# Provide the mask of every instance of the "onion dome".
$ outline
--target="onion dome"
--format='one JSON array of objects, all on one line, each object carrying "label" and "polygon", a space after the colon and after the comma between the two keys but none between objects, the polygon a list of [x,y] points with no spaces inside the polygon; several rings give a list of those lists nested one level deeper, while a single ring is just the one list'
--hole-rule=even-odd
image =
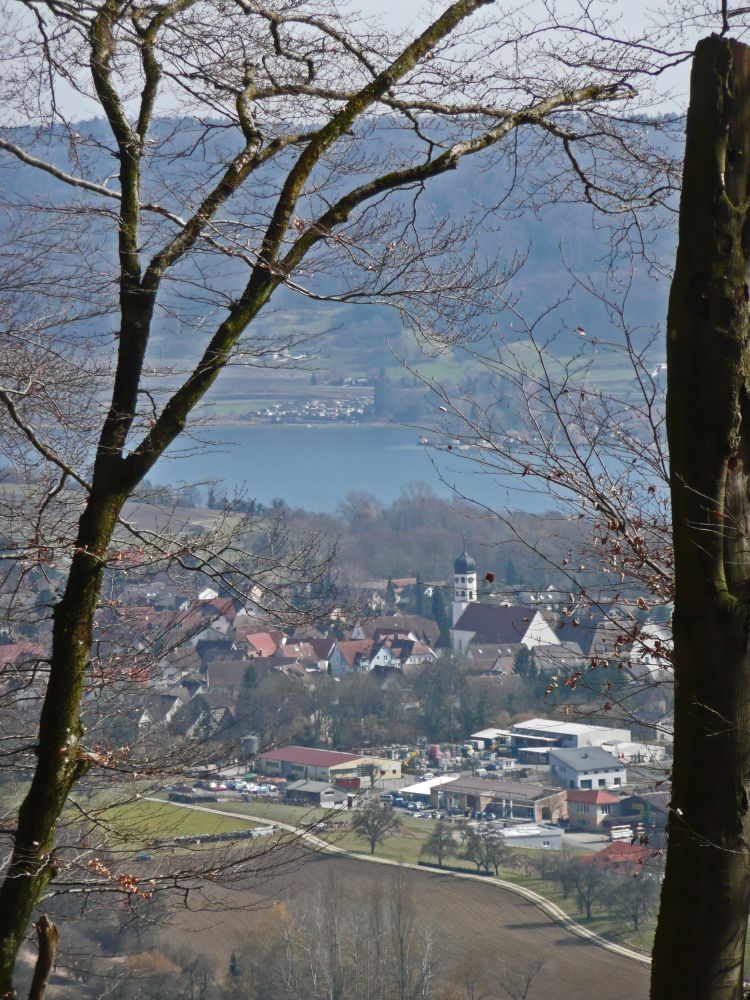
[{"label": "onion dome", "polygon": [[476,572],[476,561],[466,552],[466,541],[464,537],[464,548],[462,554],[454,561],[454,573],[462,575],[468,574]]}]

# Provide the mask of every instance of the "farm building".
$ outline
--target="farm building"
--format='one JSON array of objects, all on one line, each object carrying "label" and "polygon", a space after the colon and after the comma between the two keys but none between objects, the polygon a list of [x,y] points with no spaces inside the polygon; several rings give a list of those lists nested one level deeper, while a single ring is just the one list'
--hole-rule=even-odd
[{"label": "farm building", "polygon": [[384,778],[401,778],[401,763],[383,758],[295,746],[285,748],[265,752],[257,757],[255,763],[259,772],[271,775],[290,775],[297,780],[304,779],[334,783],[351,782],[353,788],[355,779],[364,786],[369,785],[371,780],[376,782]]},{"label": "farm building", "polygon": [[347,805],[347,791],[326,782],[301,780],[288,783],[285,790],[285,801],[294,804],[305,804],[327,808],[341,807]]},{"label": "farm building", "polygon": [[511,737],[513,749],[518,750],[524,747],[546,745],[553,747],[570,748],[599,747],[604,743],[629,743],[631,739],[630,731],[626,729],[619,729],[548,719],[537,718],[511,725]]}]

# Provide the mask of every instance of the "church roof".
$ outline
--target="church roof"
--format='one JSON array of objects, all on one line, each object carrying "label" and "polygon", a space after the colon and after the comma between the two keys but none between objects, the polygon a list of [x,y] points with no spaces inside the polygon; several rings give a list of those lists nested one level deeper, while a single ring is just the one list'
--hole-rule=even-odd
[{"label": "church roof", "polygon": [[520,643],[528,631],[532,620],[538,612],[538,609],[519,606],[498,606],[470,603],[461,615],[453,628],[459,631],[475,632],[477,641],[510,645]]},{"label": "church roof", "polygon": [[462,554],[454,561],[454,573],[459,574],[474,573],[476,570],[476,561],[467,552],[465,538],[464,541],[464,548]]}]

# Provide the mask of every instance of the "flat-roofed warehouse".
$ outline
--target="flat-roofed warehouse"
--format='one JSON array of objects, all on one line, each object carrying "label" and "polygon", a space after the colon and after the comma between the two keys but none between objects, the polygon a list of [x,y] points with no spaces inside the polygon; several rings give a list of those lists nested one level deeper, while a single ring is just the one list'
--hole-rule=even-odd
[{"label": "flat-roofed warehouse", "polygon": [[565,792],[559,789],[547,788],[539,784],[464,777],[431,789],[432,803],[435,808],[452,810],[490,812],[501,818],[522,820],[538,823],[543,821],[554,822],[567,818],[567,798]]},{"label": "flat-roofed warehouse", "polygon": [[334,783],[342,779],[358,778],[363,785],[369,784],[371,779],[376,783],[383,778],[401,778],[401,762],[373,756],[336,752],[328,750],[295,746],[264,752],[256,757],[255,764],[258,770],[268,775],[291,775],[296,779],[315,780]]},{"label": "flat-roofed warehouse", "polygon": [[432,793],[433,789],[456,780],[456,775],[442,775],[430,779],[417,782],[403,787],[399,790],[399,794],[406,800],[424,803],[429,805],[432,801]]},{"label": "flat-roofed warehouse", "polygon": [[518,750],[525,747],[538,746],[543,742],[563,748],[600,747],[603,743],[631,742],[631,730],[610,728],[605,726],[594,725],[540,718],[536,718],[512,725],[509,733],[514,750]]}]

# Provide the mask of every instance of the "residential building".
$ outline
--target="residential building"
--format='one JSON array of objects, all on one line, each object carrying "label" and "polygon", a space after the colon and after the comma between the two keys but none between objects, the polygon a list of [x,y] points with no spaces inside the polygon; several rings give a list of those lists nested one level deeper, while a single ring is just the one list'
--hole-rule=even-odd
[{"label": "residential building", "polygon": [[352,628],[351,639],[371,639],[375,640],[391,634],[404,635],[433,648],[439,639],[439,628],[434,620],[415,615],[394,614],[394,615],[376,617]]},{"label": "residential building", "polygon": [[621,787],[626,784],[627,774],[625,765],[610,753],[598,747],[574,748],[550,748],[549,753],[550,772],[558,779],[563,787],[569,789],[608,789]]},{"label": "residential building", "polygon": [[621,801],[619,797],[604,789],[569,789],[567,793],[568,815],[571,829],[596,829],[610,822],[610,817],[617,814]]},{"label": "residential building", "polygon": [[207,663],[204,671],[207,687],[224,691],[232,697],[236,697],[241,691],[246,673],[250,664],[249,659],[233,658],[214,659]]},{"label": "residential building", "polygon": [[389,634],[377,639],[349,640],[338,642],[331,652],[330,661],[331,673],[335,676],[342,676],[349,673],[367,673],[379,668],[400,670],[426,662],[433,662],[437,657],[433,650],[424,644],[410,637],[398,634]]}]

